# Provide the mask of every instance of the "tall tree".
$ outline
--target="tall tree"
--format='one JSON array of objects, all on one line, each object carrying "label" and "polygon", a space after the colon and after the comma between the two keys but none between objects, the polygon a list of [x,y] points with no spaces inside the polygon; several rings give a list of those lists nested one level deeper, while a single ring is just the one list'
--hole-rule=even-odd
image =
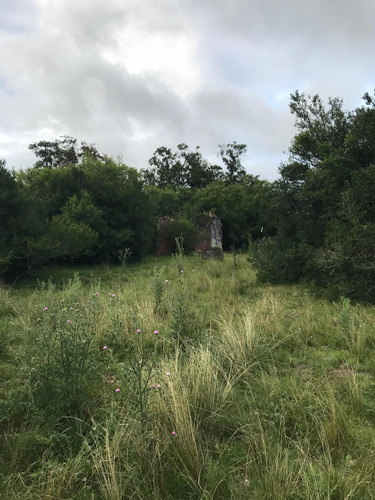
[{"label": "tall tree", "polygon": [[235,141],[231,143],[219,145],[219,153],[218,153],[226,167],[227,171],[224,176],[225,180],[230,184],[239,182],[245,178],[246,172],[242,165],[241,160],[242,155],[246,153],[248,147],[244,144],[239,144]]}]

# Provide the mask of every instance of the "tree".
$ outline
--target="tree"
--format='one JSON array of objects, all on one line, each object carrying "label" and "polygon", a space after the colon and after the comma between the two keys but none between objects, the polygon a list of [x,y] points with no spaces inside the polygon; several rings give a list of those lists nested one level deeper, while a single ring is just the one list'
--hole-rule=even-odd
[{"label": "tree", "polygon": [[39,160],[35,164],[35,168],[39,169],[44,168],[54,168],[79,163],[87,155],[92,157],[95,159],[103,160],[105,157],[100,154],[94,145],[89,145],[83,141],[78,147],[77,140],[69,136],[61,136],[61,138],[53,141],[40,141],[29,145],[29,149],[33,151]]},{"label": "tree", "polygon": [[172,152],[171,148],[161,147],[156,150],[149,163],[152,168],[142,170],[143,180],[148,185],[154,185],[160,188],[170,187],[176,190],[186,186],[191,189],[204,187],[221,177],[221,168],[216,165],[210,165],[203,157],[199,150],[199,146],[193,151],[189,151],[189,147],[184,143],[177,145],[177,152]]},{"label": "tree", "polygon": [[298,131],[291,144],[289,163],[280,167],[281,179],[275,182],[270,205],[273,209],[276,228],[275,237],[254,249],[254,259],[260,269],[260,277],[274,281],[293,281],[302,277],[335,289],[335,293],[344,294],[356,298],[374,299],[375,289],[373,285],[375,277],[374,257],[375,213],[374,207],[375,191],[374,187],[375,171],[375,100],[366,93],[364,97],[365,105],[350,112],[344,111],[342,100],[338,98],[330,98],[326,107],[318,95],[311,97],[296,91],[291,97],[290,110],[296,117],[296,126]]},{"label": "tree", "polygon": [[1,229],[0,234],[0,279],[4,276],[10,266],[16,257],[19,249],[19,240],[21,235],[19,230],[18,223],[20,212],[19,200],[17,186],[14,172],[7,170],[5,160],[0,159],[0,225]]},{"label": "tree", "polygon": [[239,182],[245,178],[246,172],[244,168],[241,163],[241,156],[246,153],[248,147],[244,144],[237,144],[235,140],[233,143],[219,145],[219,155],[224,163],[227,169],[227,171],[224,176],[225,180],[230,184]]}]

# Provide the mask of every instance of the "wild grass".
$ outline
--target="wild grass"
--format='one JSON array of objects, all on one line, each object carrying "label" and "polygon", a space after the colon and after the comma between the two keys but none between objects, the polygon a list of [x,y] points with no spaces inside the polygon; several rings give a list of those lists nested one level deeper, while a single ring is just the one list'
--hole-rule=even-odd
[{"label": "wild grass", "polygon": [[375,351],[375,309],[371,306],[352,303],[344,298],[336,303],[330,303],[303,286],[261,286],[244,255],[238,255],[235,277],[230,254],[222,261],[206,261],[181,255],[171,258],[150,258],[143,263],[124,266],[47,270],[14,288],[0,288],[0,499],[134,499],[141,500],[208,499],[370,499],[375,497]]}]

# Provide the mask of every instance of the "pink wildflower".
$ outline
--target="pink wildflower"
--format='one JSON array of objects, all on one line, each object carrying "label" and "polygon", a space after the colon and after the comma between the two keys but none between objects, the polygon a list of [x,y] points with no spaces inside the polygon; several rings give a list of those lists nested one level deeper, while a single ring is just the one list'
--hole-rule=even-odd
[{"label": "pink wildflower", "polygon": [[159,333],[156,329],[154,332],[154,335],[158,335]]},{"label": "pink wildflower", "polygon": [[108,348],[109,347],[105,345],[104,347],[103,345],[103,350],[107,350]]},{"label": "pink wildflower", "polygon": [[172,431],[172,436],[175,436],[176,434],[176,432],[174,431]]},{"label": "pink wildflower", "polygon": [[115,392],[118,393],[120,392],[120,388],[116,388]]},{"label": "pink wildflower", "polygon": [[67,320],[67,323],[70,323],[70,320]]},{"label": "pink wildflower", "polygon": [[137,329],[137,333],[141,333],[141,329]]},{"label": "pink wildflower", "polygon": [[170,376],[170,372],[166,372],[166,375],[169,376]]},{"label": "pink wildflower", "polygon": [[45,307],[44,310],[47,311],[48,311],[48,307]]}]

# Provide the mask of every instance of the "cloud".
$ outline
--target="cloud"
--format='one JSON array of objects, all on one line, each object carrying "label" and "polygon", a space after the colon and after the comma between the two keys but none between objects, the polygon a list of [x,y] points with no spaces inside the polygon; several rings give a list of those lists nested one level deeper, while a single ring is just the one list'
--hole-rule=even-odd
[{"label": "cloud", "polygon": [[297,89],[322,96],[342,96],[348,109],[357,106],[364,91],[371,91],[374,74],[371,49],[374,39],[375,4],[368,0],[340,0],[308,2],[265,0],[259,1],[199,0],[150,1],[123,0],[79,2],[71,0],[5,0],[0,25],[0,155],[6,158],[9,166],[19,167],[33,164],[33,158],[27,147],[28,143],[67,134],[97,145],[105,153],[122,156],[125,162],[139,168],[144,167],[156,148],[162,145],[174,148],[181,141],[193,146],[200,145],[202,154],[215,160],[218,144],[235,140],[249,145],[245,163],[251,173],[274,179],[294,132],[293,119],[288,109],[289,94]]}]

